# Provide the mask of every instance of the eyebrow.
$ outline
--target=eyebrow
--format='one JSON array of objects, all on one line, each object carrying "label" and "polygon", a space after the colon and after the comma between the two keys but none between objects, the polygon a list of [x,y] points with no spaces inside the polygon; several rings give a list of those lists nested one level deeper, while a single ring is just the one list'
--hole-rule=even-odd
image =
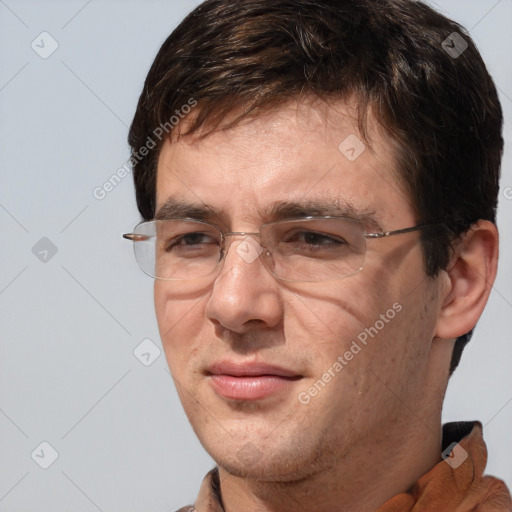
[{"label": "eyebrow", "polygon": [[352,203],[339,199],[330,199],[325,201],[319,200],[297,201],[282,201],[272,204],[268,210],[269,217],[273,220],[280,220],[312,216],[339,216],[357,220],[366,225],[381,228],[377,220],[375,211],[366,210],[360,211]]},{"label": "eyebrow", "polygon": [[200,203],[191,203],[179,200],[173,197],[169,197],[162,206],[159,207],[155,215],[155,220],[165,220],[177,218],[179,219],[186,218],[192,218],[200,220],[209,220],[218,216],[218,214],[215,209],[207,205]]},{"label": "eyebrow", "polygon": [[[350,203],[339,199],[329,199],[327,200],[278,201],[265,208],[263,214],[264,222],[292,219],[313,216],[335,216],[344,217],[356,220],[368,227],[382,230],[374,211],[368,210],[359,210]],[[189,218],[206,221],[224,218],[223,212],[209,205],[202,203],[192,203],[180,200],[174,197],[170,197],[158,209],[155,216],[155,220],[161,220]]]}]

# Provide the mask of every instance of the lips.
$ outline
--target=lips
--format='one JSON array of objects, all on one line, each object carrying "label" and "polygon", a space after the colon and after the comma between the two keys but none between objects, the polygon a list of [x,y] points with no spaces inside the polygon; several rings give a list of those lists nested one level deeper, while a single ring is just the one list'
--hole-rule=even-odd
[{"label": "lips", "polygon": [[206,372],[210,382],[215,392],[225,399],[248,401],[261,400],[277,393],[283,392],[302,376],[293,371],[277,366],[264,363],[238,363],[230,361],[225,361],[213,364]]}]

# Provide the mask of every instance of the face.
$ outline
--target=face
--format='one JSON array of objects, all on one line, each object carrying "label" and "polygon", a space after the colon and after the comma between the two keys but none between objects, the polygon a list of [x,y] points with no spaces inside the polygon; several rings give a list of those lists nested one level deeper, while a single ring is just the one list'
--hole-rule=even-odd
[{"label": "face", "polygon": [[[218,272],[209,278],[183,282],[155,280],[155,304],[158,323],[167,360],[187,415],[202,444],[219,465],[235,475],[285,481],[327,470],[342,459],[367,460],[372,451],[404,433],[402,429],[423,409],[429,378],[429,360],[436,319],[436,285],[426,276],[417,232],[377,240],[367,239],[364,269],[349,277],[325,282],[301,283],[279,280],[266,269],[260,257],[249,263],[238,248],[245,236],[228,236],[227,253]],[[157,178],[157,212],[174,201],[207,208],[212,212],[207,220],[230,232],[258,232],[261,224],[275,220],[269,212],[278,204],[341,206],[338,214],[365,217],[366,231],[405,229],[416,224],[412,206],[397,176],[397,166],[390,142],[375,122],[370,130],[371,147],[354,146],[358,132],[353,110],[347,103],[308,103],[294,103],[225,131],[217,130],[202,140],[186,137],[165,144],[160,154]]]}]

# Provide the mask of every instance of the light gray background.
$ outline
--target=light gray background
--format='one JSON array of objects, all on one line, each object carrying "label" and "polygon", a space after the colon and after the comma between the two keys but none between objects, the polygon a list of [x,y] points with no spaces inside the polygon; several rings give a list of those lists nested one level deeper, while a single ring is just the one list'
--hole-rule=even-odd
[{"label": "light gray background", "polygon": [[[170,1],[42,1],[0,0],[0,170],[1,174],[0,205],[1,254],[0,277],[1,352],[0,363],[0,512],[171,511],[193,500],[202,478],[213,463],[198,444],[179,404],[163,353],[147,367],[132,354],[135,348],[148,337],[161,349],[153,311],[151,279],[144,276],[135,265],[131,245],[120,237],[139,221],[130,174],[101,201],[92,195],[128,158],[126,135],[146,73],[161,43],[197,1],[188,0]],[[449,387],[443,420],[480,419],[484,424],[490,459],[487,472],[501,476],[512,487],[512,347],[509,322],[512,317],[512,174],[511,170],[512,70],[509,53],[512,47],[512,0],[439,0],[438,7],[471,30],[498,86],[506,120],[505,137],[507,142],[500,199],[501,261],[499,275],[487,309]],[[34,40],[39,52],[51,50],[51,40],[38,34],[46,30],[58,42],[58,49],[45,60],[30,47]],[[43,253],[47,245],[33,247],[45,236],[58,248],[55,255]],[[58,459],[46,470],[39,465],[51,462],[51,450],[40,442],[48,442],[58,453]]]}]

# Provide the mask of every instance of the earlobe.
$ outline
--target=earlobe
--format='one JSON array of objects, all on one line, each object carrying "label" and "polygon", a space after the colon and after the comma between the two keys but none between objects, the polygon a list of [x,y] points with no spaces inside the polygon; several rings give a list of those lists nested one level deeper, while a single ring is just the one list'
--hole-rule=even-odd
[{"label": "earlobe", "polygon": [[480,220],[469,229],[455,246],[453,256],[448,269],[444,271],[445,283],[435,334],[438,338],[456,338],[470,331],[476,324],[486,304],[496,276],[499,240],[496,225],[489,221]]}]

